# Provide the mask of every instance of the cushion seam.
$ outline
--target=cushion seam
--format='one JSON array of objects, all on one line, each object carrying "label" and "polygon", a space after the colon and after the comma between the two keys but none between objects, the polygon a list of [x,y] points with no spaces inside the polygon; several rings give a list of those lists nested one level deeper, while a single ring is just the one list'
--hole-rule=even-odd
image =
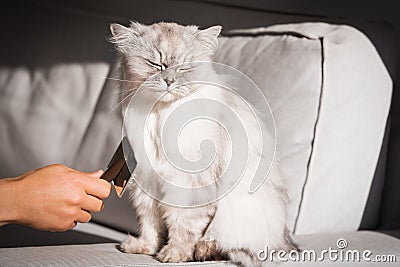
[{"label": "cushion seam", "polygon": [[270,30],[264,31],[254,32],[247,32],[244,30],[238,29],[240,30],[232,30],[222,34],[223,37],[256,37],[268,35],[273,36],[288,35],[294,37],[300,38],[304,38],[310,40],[317,40],[321,38],[322,37],[314,38],[311,37],[296,31],[274,31]]},{"label": "cushion seam", "polygon": [[318,105],[317,112],[317,118],[316,116],[313,132],[313,136],[311,142],[311,150],[308,158],[306,170],[306,174],[301,192],[300,200],[298,205],[297,214],[295,218],[292,234],[296,234],[297,226],[299,219],[303,202],[305,191],[307,184],[310,172],[310,167],[313,156],[315,149],[315,144],[317,132],[318,127],[321,115],[321,111],[322,103],[325,81],[325,58],[324,37],[319,37],[320,44],[321,50],[321,81]]}]

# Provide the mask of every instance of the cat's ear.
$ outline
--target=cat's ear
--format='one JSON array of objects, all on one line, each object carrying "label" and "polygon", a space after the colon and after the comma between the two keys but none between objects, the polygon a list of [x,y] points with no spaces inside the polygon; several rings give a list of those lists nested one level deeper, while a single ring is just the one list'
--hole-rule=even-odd
[{"label": "cat's ear", "polygon": [[202,45],[209,49],[211,53],[215,52],[218,46],[218,40],[217,38],[221,32],[222,28],[221,26],[217,25],[218,26],[213,26],[203,30],[200,30],[196,35],[196,36]]},{"label": "cat's ear", "polygon": [[115,23],[111,23],[109,27],[110,27],[110,31],[113,37],[117,37],[122,35],[129,31],[130,30],[126,27],[122,25]]},{"label": "cat's ear", "polygon": [[138,22],[132,21],[130,21],[130,28],[135,34],[139,36],[140,35],[146,30],[147,26],[142,24]]},{"label": "cat's ear", "polygon": [[109,39],[111,43],[114,43],[118,51],[124,53],[128,51],[137,36],[137,32],[133,30],[132,29],[116,23],[111,23],[110,26],[111,38]]}]

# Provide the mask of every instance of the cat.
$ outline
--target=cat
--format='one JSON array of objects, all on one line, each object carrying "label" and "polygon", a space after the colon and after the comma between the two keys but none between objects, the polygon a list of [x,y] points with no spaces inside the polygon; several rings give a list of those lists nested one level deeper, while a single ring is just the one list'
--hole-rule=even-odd
[{"label": "cat", "polygon": [[[261,262],[257,259],[257,252],[266,246],[270,249],[297,249],[286,226],[286,207],[288,200],[284,181],[275,158],[267,178],[255,193],[249,194],[248,189],[254,173],[246,172],[242,178],[233,188],[217,201],[213,201],[221,187],[221,183],[203,193],[202,205],[189,205],[199,201],[198,195],[189,193],[183,194],[165,189],[163,180],[191,188],[203,186],[216,181],[229,164],[229,154],[234,152],[229,147],[229,136],[223,133],[221,127],[200,122],[179,140],[180,152],[193,161],[203,156],[193,141],[207,134],[215,141],[215,157],[213,163],[202,173],[183,172],[172,166],[164,154],[160,126],[177,106],[199,96],[220,100],[229,105],[242,119],[250,131],[256,126],[250,118],[250,111],[239,101],[222,90],[210,85],[200,84],[183,85],[187,82],[185,75],[195,75],[199,70],[190,62],[211,62],[218,45],[218,37],[221,31],[222,26],[214,26],[201,30],[196,26],[184,26],[173,23],[162,22],[149,25],[131,22],[129,28],[115,23],[110,25],[111,40],[120,56],[120,90],[130,93],[127,97],[137,94],[141,99],[132,107],[123,101],[123,111],[129,110],[137,118],[147,117],[143,133],[135,124],[138,120],[129,120],[126,124],[138,163],[133,175],[143,183],[129,183],[130,196],[138,217],[139,225],[139,236],[130,236],[119,246],[124,252],[150,255],[162,262],[178,262],[220,260],[229,260],[241,266],[261,266]],[[260,135],[254,134],[248,148],[250,169],[256,165],[256,158],[260,156]],[[209,111],[222,121],[226,120],[225,115],[218,108]],[[205,74],[222,80],[211,68],[204,67]],[[171,201],[180,201],[188,205],[170,205]],[[150,111],[144,108],[147,103],[155,103]],[[142,141],[145,146],[138,150]],[[149,165],[148,159],[154,163]]]}]

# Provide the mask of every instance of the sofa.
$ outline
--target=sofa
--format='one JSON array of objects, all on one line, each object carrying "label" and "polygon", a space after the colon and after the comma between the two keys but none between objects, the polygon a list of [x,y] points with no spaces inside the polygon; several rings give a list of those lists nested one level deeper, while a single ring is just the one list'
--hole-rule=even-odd
[{"label": "sofa", "polygon": [[[8,2],[0,12],[4,38],[0,52],[0,177],[12,177],[48,164],[59,163],[84,171],[104,169],[121,139],[122,120],[117,87],[113,78],[117,77],[117,55],[108,40],[109,34],[108,25],[112,22],[127,24],[130,19],[147,24],[163,20],[186,24],[196,24],[203,28],[215,24],[224,26],[214,61],[234,67],[254,81],[269,102],[276,124],[277,157],[286,180],[290,199],[288,210],[288,224],[295,240],[303,251],[313,250],[322,259],[265,259],[266,264],[314,266],[326,265],[395,266],[400,260],[400,209],[399,188],[400,115],[397,83],[398,49],[396,32],[390,24],[382,22],[272,11],[258,1],[159,1],[134,2],[125,0],[112,1],[78,1],[21,0]],[[103,211],[93,215],[92,221],[63,233],[42,232],[17,225],[7,225],[0,228],[0,266],[234,266],[228,262],[163,264],[148,256],[122,253],[118,248],[118,243],[137,231],[137,219],[126,195],[119,199],[113,191],[107,200]],[[323,250],[336,250],[341,253],[356,250],[361,253],[360,259],[333,258]]]}]

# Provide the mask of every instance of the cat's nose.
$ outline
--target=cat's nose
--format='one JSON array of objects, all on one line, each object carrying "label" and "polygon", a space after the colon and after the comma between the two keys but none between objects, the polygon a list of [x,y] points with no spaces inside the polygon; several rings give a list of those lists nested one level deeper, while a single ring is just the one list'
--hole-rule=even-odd
[{"label": "cat's nose", "polygon": [[164,80],[169,87],[174,81],[175,80],[171,77],[165,77]]}]

